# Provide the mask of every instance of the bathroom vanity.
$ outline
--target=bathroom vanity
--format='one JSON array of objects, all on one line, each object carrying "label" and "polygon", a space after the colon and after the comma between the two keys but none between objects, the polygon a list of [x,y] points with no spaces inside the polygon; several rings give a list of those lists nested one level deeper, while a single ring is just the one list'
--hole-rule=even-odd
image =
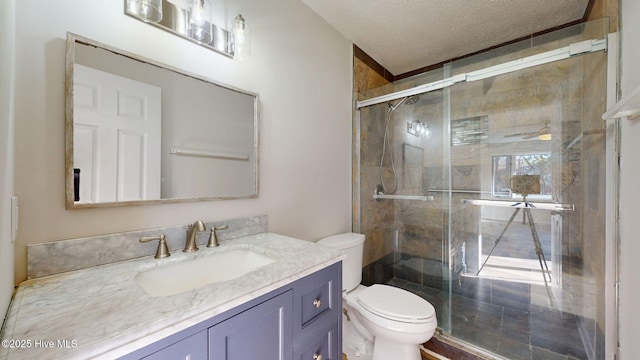
[{"label": "bathroom vanity", "polygon": [[[0,349],[0,359],[89,359],[141,359],[189,358],[193,359],[338,359],[341,352],[341,262],[343,255],[336,249],[271,233],[262,233],[228,241],[217,248],[202,248],[194,253],[173,252],[169,258],[156,260],[152,256],[29,280],[21,284],[14,298],[2,335],[3,345]],[[237,250],[256,252],[272,258],[273,262],[233,279],[219,281],[200,287],[165,296],[149,295],[137,280],[140,273],[208,258],[214,259],[220,254]]]},{"label": "bathroom vanity", "polygon": [[198,324],[122,357],[122,359],[218,359],[222,360],[271,359],[338,359],[341,352],[339,344],[340,338],[341,301],[339,284],[341,265],[336,263],[328,267]]}]

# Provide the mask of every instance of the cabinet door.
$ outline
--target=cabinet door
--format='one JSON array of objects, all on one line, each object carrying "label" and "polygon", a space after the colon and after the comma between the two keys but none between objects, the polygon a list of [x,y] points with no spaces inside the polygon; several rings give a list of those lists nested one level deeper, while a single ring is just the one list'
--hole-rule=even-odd
[{"label": "cabinet door", "polygon": [[143,358],[145,360],[164,360],[168,359],[177,360],[207,360],[207,331],[201,331],[201,332],[186,338],[163,349]]},{"label": "cabinet door", "polygon": [[292,292],[288,291],[243,312],[208,329],[209,343],[209,358],[213,360],[239,360],[258,359],[281,360],[292,360],[292,340],[293,336],[292,325]]}]

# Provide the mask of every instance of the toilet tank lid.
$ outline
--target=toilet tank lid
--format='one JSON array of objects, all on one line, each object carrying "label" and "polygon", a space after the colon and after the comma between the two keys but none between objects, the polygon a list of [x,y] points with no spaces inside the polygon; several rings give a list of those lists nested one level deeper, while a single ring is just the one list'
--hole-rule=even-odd
[{"label": "toilet tank lid", "polygon": [[324,238],[318,241],[319,244],[321,244],[338,248],[343,249],[349,248],[363,243],[366,237],[362,234],[354,233],[343,233]]}]

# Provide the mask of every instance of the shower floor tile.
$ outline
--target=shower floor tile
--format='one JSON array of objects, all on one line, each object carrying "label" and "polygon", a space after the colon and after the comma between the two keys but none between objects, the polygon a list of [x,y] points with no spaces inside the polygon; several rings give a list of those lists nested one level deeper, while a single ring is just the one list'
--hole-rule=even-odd
[{"label": "shower floor tile", "polygon": [[[495,280],[464,278],[460,285],[456,283],[452,289],[450,326],[452,336],[481,347],[500,356],[510,359],[549,360],[563,360],[586,359],[587,355],[581,341],[578,329],[580,319],[575,315],[567,314],[550,308],[533,304],[530,298],[533,296],[530,285]],[[448,291],[434,288],[399,279],[392,279],[387,284],[408,290],[424,298],[434,306],[440,327],[448,317],[444,313],[448,308]]]}]

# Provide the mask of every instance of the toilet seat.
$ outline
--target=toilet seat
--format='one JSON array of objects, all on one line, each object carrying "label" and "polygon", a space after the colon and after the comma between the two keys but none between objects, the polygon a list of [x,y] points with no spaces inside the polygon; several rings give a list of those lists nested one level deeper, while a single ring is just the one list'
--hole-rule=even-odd
[{"label": "toilet seat", "polygon": [[429,302],[418,296],[402,289],[391,286],[378,284],[375,284],[359,292],[356,298],[357,302],[363,309],[372,314],[389,320],[407,323],[420,324],[427,323],[431,320],[435,319],[435,310]]}]

